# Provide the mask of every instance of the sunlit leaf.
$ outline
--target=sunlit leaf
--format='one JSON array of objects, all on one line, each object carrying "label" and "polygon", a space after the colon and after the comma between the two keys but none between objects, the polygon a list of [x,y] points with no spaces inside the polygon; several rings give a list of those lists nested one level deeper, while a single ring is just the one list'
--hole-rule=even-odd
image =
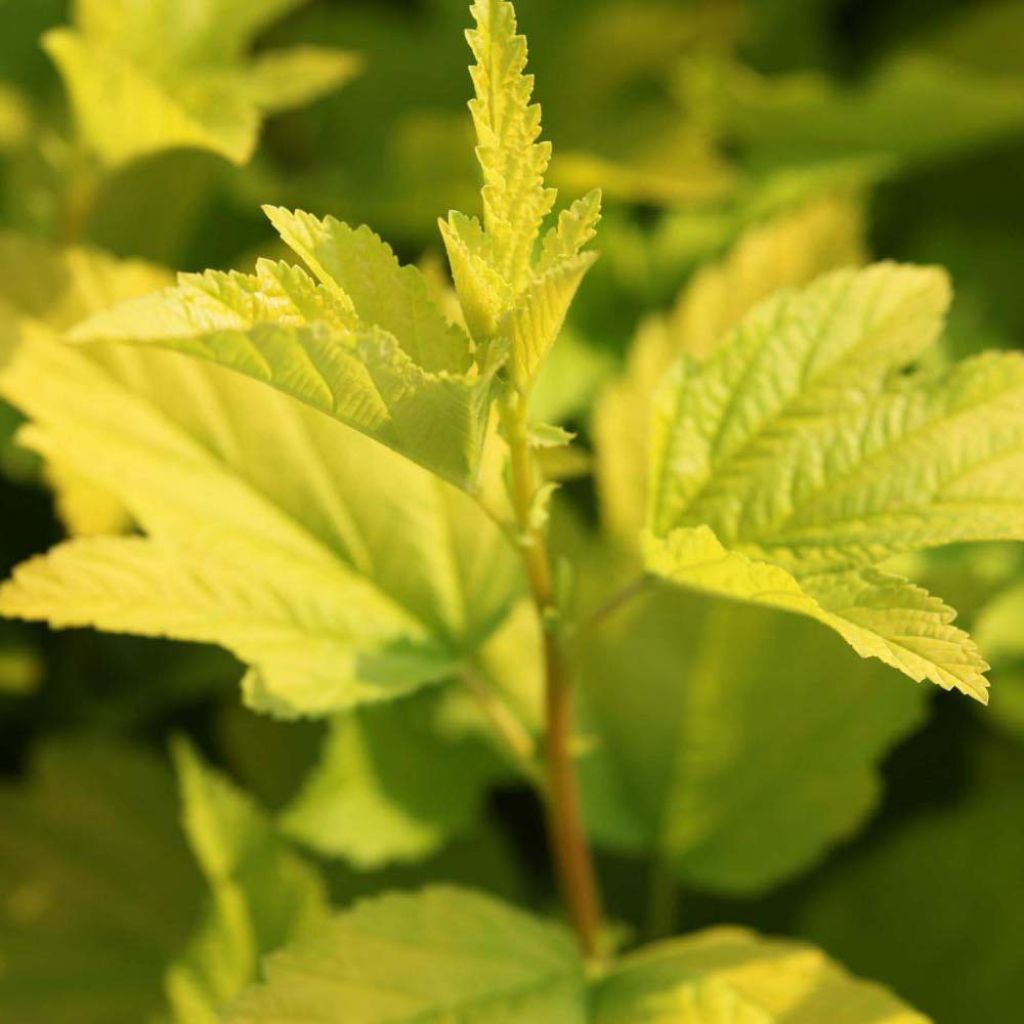
[{"label": "sunlit leaf", "polygon": [[467,337],[446,322],[429,297],[418,269],[400,266],[388,247],[366,228],[355,231],[338,222],[272,210],[270,217],[320,280],[318,284],[300,268],[261,260],[254,275],[228,274],[182,275],[178,286],[96,315],[74,331],[76,340],[129,342],[178,350],[223,365],[269,385],[383,443],[459,485],[471,488],[484,436],[493,381],[473,367]]},{"label": "sunlit leaf", "polygon": [[30,118],[28,106],[23,98],[16,90],[4,83],[0,83],[0,153],[14,149],[23,144],[28,135],[30,127]]},{"label": "sunlit leaf", "polygon": [[853,977],[814,947],[781,940],[765,939],[743,929],[720,928],[643,949],[626,957],[597,988],[594,1015],[595,1024],[826,1024],[928,1024],[928,1020],[881,986]]},{"label": "sunlit leaf", "polygon": [[539,105],[531,105],[534,78],[526,74],[527,40],[517,33],[515,12],[508,0],[477,0],[471,8],[477,26],[466,34],[477,63],[470,69],[476,95],[470,104],[477,137],[477,155],[483,177],[483,222],[454,212],[439,223],[468,328],[479,345],[486,346],[496,340],[510,348],[512,381],[521,390],[529,389],[560,332],[577,289],[596,257],[581,251],[593,237],[600,214],[600,193],[596,190],[570,206],[541,241],[541,226],[555,204],[556,192],[543,181],[551,156],[551,143],[540,142],[541,114]]},{"label": "sunlit leaf", "polygon": [[174,354],[122,346],[70,346],[41,337],[23,345],[0,379],[2,390],[32,421],[25,437],[38,451],[54,454],[124,505],[148,536],[78,540],[23,568],[0,598],[8,615],[218,643],[251,665],[245,695],[255,706],[281,714],[322,714],[366,700],[383,700],[452,674],[498,624],[520,588],[514,550],[469,499],[421,469],[334,421],[240,375]]},{"label": "sunlit leaf", "polygon": [[683,585],[810,615],[837,629],[862,656],[877,657],[917,680],[926,679],[985,700],[984,663],[968,636],[951,625],[953,611],[921,590],[878,568],[894,555],[958,541],[1024,538],[1024,506],[1019,468],[1024,446],[1024,361],[1014,354],[977,357],[949,369],[904,373],[934,342],[948,298],[948,286],[941,272],[880,264],[861,272],[833,272],[801,292],[784,292],[755,309],[706,363],[683,358],[660,396],[655,418],[647,558],[651,570]]},{"label": "sunlit leaf", "polygon": [[286,0],[243,5],[231,0],[204,0],[186,5],[157,0],[129,3],[119,0],[79,0],[74,9],[76,27],[49,30],[42,43],[64,77],[82,138],[105,164],[115,166],[171,148],[205,148],[239,164],[247,162],[255,148],[262,114],[305,103],[338,87],[355,73],[359,64],[345,52],[306,48],[262,55],[250,61],[246,54],[256,34],[303,0]]},{"label": "sunlit leaf", "polygon": [[594,421],[598,458],[597,469],[605,526],[620,540],[631,545],[644,521],[647,488],[650,412],[658,385],[674,360],[684,353],[705,359],[752,307],[780,288],[804,285],[825,271],[864,262],[861,218],[857,204],[840,198],[826,198],[750,229],[723,260],[702,266],[681,294],[670,316],[651,318],[642,325],[630,349],[625,374],[607,387],[596,405]]}]

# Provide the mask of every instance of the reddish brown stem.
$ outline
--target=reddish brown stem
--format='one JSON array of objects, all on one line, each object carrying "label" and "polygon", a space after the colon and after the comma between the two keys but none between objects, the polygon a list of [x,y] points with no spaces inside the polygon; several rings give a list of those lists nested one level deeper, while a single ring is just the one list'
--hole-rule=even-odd
[{"label": "reddish brown stem", "polygon": [[547,819],[551,848],[562,895],[585,955],[591,957],[597,955],[602,916],[595,869],[583,822],[578,780],[571,750],[573,720],[572,707],[572,687],[558,638],[547,632],[545,638],[547,728],[545,737],[544,750],[548,781]]},{"label": "reddish brown stem", "polygon": [[536,523],[533,507],[538,484],[537,473],[527,437],[525,417],[512,411],[506,421],[510,451],[512,496],[530,588],[544,631],[544,654],[546,701],[546,725],[544,745],[547,820],[550,846],[561,894],[584,953],[589,957],[598,953],[602,914],[595,870],[583,820],[578,779],[572,752],[573,720],[573,682],[562,635],[546,534]]}]

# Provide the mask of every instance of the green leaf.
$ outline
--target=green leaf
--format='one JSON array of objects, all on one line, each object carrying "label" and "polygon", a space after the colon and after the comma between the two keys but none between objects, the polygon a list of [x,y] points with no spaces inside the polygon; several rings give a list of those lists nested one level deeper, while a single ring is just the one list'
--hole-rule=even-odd
[{"label": "green leaf", "polygon": [[100,536],[127,532],[131,525],[131,518],[121,502],[63,463],[57,454],[49,459],[44,468],[46,481],[54,491],[55,510],[70,536],[78,537]]},{"label": "green leaf", "polygon": [[439,227],[447,252],[453,278],[468,330],[478,344],[483,344],[497,333],[502,314],[509,308],[511,287],[492,264],[488,240],[478,222],[453,211],[447,221],[439,220]]},{"label": "green leaf", "polygon": [[995,719],[1017,737],[1024,737],[1024,674],[1021,670],[1021,664],[1024,659],[1024,637],[1022,637],[1021,624],[1024,619],[1024,585],[1015,582],[999,593],[980,610],[973,625],[979,643],[993,661],[993,673],[997,682],[990,710]]},{"label": "green leaf", "polygon": [[751,313],[708,361],[683,360],[673,371],[656,408],[647,552],[650,570],[686,586],[813,616],[837,629],[862,656],[879,658],[909,675],[985,699],[985,664],[968,636],[951,625],[953,613],[938,600],[878,567],[896,555],[958,541],[1024,538],[1024,495],[1019,467],[1024,448],[1024,360],[1015,354],[983,356],[937,372],[905,372],[934,342],[948,298],[948,284],[940,272],[881,264],[862,271],[833,272],[801,292],[783,292]]},{"label": "green leaf", "polygon": [[111,168],[170,148],[205,148],[239,165],[248,161],[255,147],[262,114],[304,103],[338,87],[354,74],[358,63],[347,53],[311,48],[261,56],[250,62],[244,56],[257,32],[302,0],[273,1],[245,6],[234,0],[205,0],[185,6],[158,0],[135,3],[82,0],[75,8],[76,29],[53,29],[44,35],[43,44],[64,78],[83,140]]},{"label": "green leaf", "polygon": [[162,969],[185,941],[198,909],[198,880],[175,819],[173,781],[165,766],[149,755],[121,741],[108,738],[49,741],[32,753],[29,780],[19,787],[6,782],[0,791],[0,960],[0,1017],[23,1024],[137,1024],[160,1008]]},{"label": "green leaf", "polygon": [[598,223],[601,217],[601,204],[602,196],[600,190],[594,189],[560,213],[557,224],[549,230],[543,239],[541,253],[536,268],[542,274],[564,260],[570,260],[579,255],[596,235]]},{"label": "green leaf", "polygon": [[25,343],[0,377],[0,391],[31,420],[24,439],[43,454],[57,453],[82,476],[124,504],[146,537],[77,540],[25,566],[0,592],[0,611],[13,616],[221,644],[250,664],[245,696],[254,706],[282,715],[330,713],[365,700],[384,700],[457,673],[517,599],[522,582],[514,552],[499,531],[469,499],[420,468],[330,419],[244,377],[179,355],[124,346],[68,346],[43,336]]},{"label": "green leaf", "polygon": [[927,1019],[880,986],[851,976],[817,949],[797,942],[767,939],[740,928],[718,928],[643,949],[626,957],[597,987],[593,1019],[596,1024],[827,1024],[929,1024]]},{"label": "green leaf", "polygon": [[21,696],[37,692],[42,679],[43,668],[39,655],[34,649],[15,635],[10,637],[6,629],[0,632],[0,696]]},{"label": "green leaf", "polygon": [[723,104],[726,127],[732,137],[749,150],[751,160],[760,166],[812,162],[858,155],[879,156],[904,163],[932,160],[1017,133],[1024,124],[1024,89],[1018,79],[979,72],[928,55],[906,53],[888,61],[862,85],[851,87],[835,84],[816,71],[764,78],[742,68],[724,76]]},{"label": "green leaf", "polygon": [[327,900],[324,885],[314,869],[286,847],[259,809],[227,780],[207,766],[185,740],[176,742],[174,751],[184,807],[183,820],[189,842],[211,890],[204,922],[184,953],[167,971],[165,986],[177,1021],[186,1024],[219,1021],[219,1011],[258,976],[260,958],[327,919]]},{"label": "green leaf", "polygon": [[389,895],[366,901],[332,919],[329,925],[270,958],[266,965],[267,982],[244,995],[225,1017],[232,1024],[280,1021],[311,1022],[336,1016],[341,1007],[352,1024],[377,1024],[435,1020],[497,1021],[527,1020],[534,1024],[583,1024],[586,1018],[582,963],[570,938],[560,930],[487,897],[452,888],[433,888],[409,895]]},{"label": "green leaf", "polygon": [[299,46],[281,51],[274,51],[256,56],[243,72],[237,72],[240,87],[246,97],[264,113],[270,114],[300,107],[332,92],[360,71],[363,65],[358,57],[346,52],[313,46]]},{"label": "green leaf", "polygon": [[[625,852],[651,856],[684,885],[732,895],[757,894],[811,867],[835,844],[854,834],[877,804],[881,790],[877,766],[886,753],[923,720],[926,693],[916,688],[890,686],[881,666],[848,658],[840,640],[798,617],[663,588],[632,599],[589,636],[581,667],[585,712],[582,728],[592,747],[580,760],[590,830],[601,844]],[[608,575],[611,558],[604,553],[592,569]]]},{"label": "green leaf", "polygon": [[283,812],[281,823],[287,834],[324,854],[343,857],[360,870],[373,870],[392,862],[418,860],[436,852],[455,835],[467,830],[479,815],[486,789],[503,774],[499,761],[476,739],[452,735],[443,722],[437,695],[429,693],[379,707],[367,708],[333,719],[320,764],[307,779],[301,791]]},{"label": "green leaf", "polygon": [[429,297],[421,273],[413,267],[400,268],[390,249],[366,228],[354,230],[333,220],[269,209],[269,215],[283,235],[321,281],[318,285],[302,269],[261,260],[255,275],[227,274],[181,275],[178,286],[101,313],[79,326],[71,337],[84,341],[119,341],[158,346],[199,356],[264,382],[391,447],[460,486],[471,488],[486,428],[493,380],[473,366],[467,337],[446,322]]},{"label": "green leaf", "polygon": [[829,196],[749,229],[722,260],[702,266],[682,292],[669,316],[649,318],[640,328],[630,348],[625,373],[605,389],[595,408],[593,425],[597,451],[597,475],[604,526],[624,544],[633,545],[644,521],[648,487],[647,453],[650,445],[650,412],[658,386],[673,362],[685,353],[705,359],[755,305],[782,288],[807,284],[823,272],[864,262],[862,214],[855,202]]},{"label": "green leaf", "polygon": [[28,104],[19,92],[5,83],[0,82],[0,153],[12,151],[23,145],[29,135],[31,124],[30,112]]},{"label": "green leaf", "polygon": [[[1012,781],[1003,772],[997,784],[977,786],[956,804],[903,821],[823,877],[801,916],[800,932],[823,944],[855,969],[881,976],[946,1024],[973,1024],[977,1021],[1012,1020],[1019,1011],[1021,990],[1017,938],[1024,929],[1024,906],[1016,897],[1024,851],[1024,829],[1020,812],[1024,799],[1018,760],[1013,763],[1018,774]],[[964,956],[963,935],[973,935],[971,956]]]}]

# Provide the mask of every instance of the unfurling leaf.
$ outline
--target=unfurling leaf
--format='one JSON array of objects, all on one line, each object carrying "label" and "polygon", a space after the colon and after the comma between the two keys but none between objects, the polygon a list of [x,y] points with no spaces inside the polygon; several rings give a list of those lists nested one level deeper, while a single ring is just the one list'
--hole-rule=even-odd
[{"label": "unfurling leaf", "polygon": [[524,37],[517,34],[515,12],[508,0],[478,0],[471,6],[477,27],[466,34],[477,63],[470,69],[477,97],[469,103],[477,135],[477,155],[483,175],[483,223],[453,211],[440,226],[468,328],[478,345],[509,348],[512,382],[519,389],[528,391],[560,332],[573,297],[597,256],[581,252],[593,237],[600,214],[600,192],[594,191],[570,206],[541,241],[541,226],[555,204],[556,192],[543,182],[551,156],[550,143],[540,142],[541,108],[532,104],[533,77],[525,74],[528,48]]},{"label": "unfurling leaf", "polygon": [[1024,402],[1024,359],[1015,354],[982,356],[938,372],[911,369],[936,338],[948,300],[948,283],[939,271],[880,264],[859,272],[835,272],[800,292],[786,291],[755,309],[704,364],[684,357],[662,391],[655,417],[647,558],[650,570],[685,586],[810,615],[840,632],[862,656],[877,657],[917,680],[926,679],[986,700],[985,663],[966,634],[952,626],[953,611],[917,587],[883,571],[892,556],[956,541],[1024,538]]}]

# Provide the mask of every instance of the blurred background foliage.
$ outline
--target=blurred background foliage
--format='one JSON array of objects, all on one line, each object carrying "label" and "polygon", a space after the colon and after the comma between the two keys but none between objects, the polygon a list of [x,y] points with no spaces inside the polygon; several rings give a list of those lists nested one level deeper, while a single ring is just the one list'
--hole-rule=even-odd
[{"label": "blurred background foliage", "polygon": [[[1014,1020],[1024,1002],[1024,568],[1013,546],[942,551],[907,568],[953,600],[994,665],[988,710],[853,659],[840,642],[806,622],[683,596],[643,599],[615,620],[584,665],[583,772],[613,918],[627,935],[670,932],[725,920],[816,940],[851,969],[884,982],[945,1024]],[[598,243],[602,254],[536,396],[538,414],[593,438],[588,407],[622,369],[633,336],[665,318],[687,318],[694,335],[727,324],[758,296],[758,231],[778,264],[825,218],[820,267],[859,255],[947,265],[958,293],[940,359],[1024,343],[1024,6],[1015,0],[518,0],[559,187],[566,199],[601,185],[608,204]],[[0,1017],[15,1022],[139,1021],[159,1004],[161,986],[200,984],[186,952],[202,888],[178,824],[167,737],[184,733],[264,809],[247,803],[261,871],[294,856],[286,835],[320,864],[334,899],[426,879],[461,881],[544,907],[553,902],[535,801],[465,723],[445,691],[322,725],[286,725],[253,715],[237,702],[238,664],[210,648],[2,625],[0,643]],[[260,203],[279,203],[374,226],[405,259],[443,272],[436,217],[479,204],[467,94],[466,5],[459,0],[319,0],[260,4],[270,13],[228,53],[202,51],[206,93],[197,97],[193,38],[156,56],[135,48],[124,20],[105,37],[59,0],[0,0],[0,351],[29,321],[67,327],[77,306],[56,247],[74,242],[180,269],[251,266],[254,254],[276,251]],[[17,412],[0,408],[3,573],[73,529],[110,528],[122,513],[66,477],[56,506],[48,486],[61,473],[16,446]],[[145,113],[105,106],[104,117],[75,118],[69,98],[90,89],[89,48],[99,41],[154,78],[128,92],[187,110],[179,136],[127,146],[108,137]],[[594,554],[595,490],[586,465],[568,467],[558,525],[596,579],[608,573],[606,550]],[[515,656],[519,626],[513,621],[489,653],[500,676]],[[315,909],[304,867],[287,860],[289,877]],[[177,751],[185,788],[195,754]]]}]

